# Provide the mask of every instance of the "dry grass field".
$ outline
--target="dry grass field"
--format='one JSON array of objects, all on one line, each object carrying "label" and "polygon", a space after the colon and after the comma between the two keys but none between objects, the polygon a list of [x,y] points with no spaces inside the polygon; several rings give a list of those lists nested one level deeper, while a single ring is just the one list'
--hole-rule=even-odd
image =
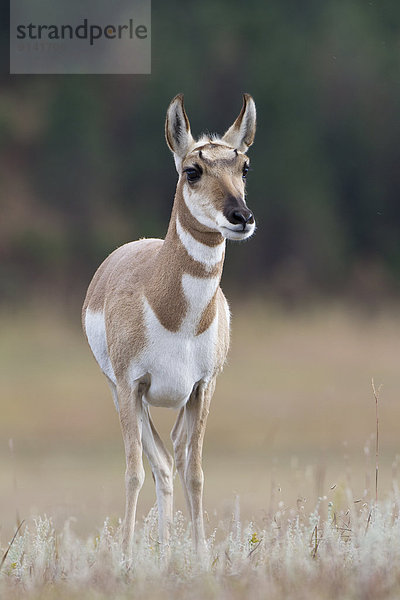
[{"label": "dry grass field", "polygon": [[[149,469],[139,501],[139,545],[141,557],[134,574],[124,572],[115,529],[123,512],[124,457],[118,422],[109,390],[89,351],[78,324],[52,312],[2,313],[0,320],[1,421],[0,426],[0,545],[3,555],[19,521],[26,520],[0,570],[0,589],[10,597],[23,593],[42,598],[159,597],[161,589],[167,598],[334,598],[340,582],[343,598],[394,598],[399,596],[400,569],[395,559],[400,556],[397,481],[400,411],[400,372],[399,367],[400,315],[389,309],[373,316],[344,307],[317,308],[299,312],[284,313],[274,307],[255,302],[233,307],[233,335],[229,361],[218,382],[206,434],[204,459],[207,532],[210,537],[210,559],[208,571],[200,573],[192,556],[182,493],[176,478],[176,510],[183,510],[183,518],[178,512],[172,561],[165,573],[158,565],[154,514],[150,510],[156,498]],[[371,377],[380,388],[379,413],[379,504],[375,507],[375,402],[371,387]],[[152,412],[163,438],[167,439],[176,414],[161,409]]]}]

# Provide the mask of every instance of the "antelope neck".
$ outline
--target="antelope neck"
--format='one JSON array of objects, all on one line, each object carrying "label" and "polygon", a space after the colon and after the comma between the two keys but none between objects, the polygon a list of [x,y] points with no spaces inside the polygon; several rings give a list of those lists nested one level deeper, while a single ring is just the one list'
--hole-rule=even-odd
[{"label": "antelope neck", "polygon": [[225,251],[225,240],[219,232],[208,229],[194,218],[184,202],[181,186],[178,186],[168,230],[164,242],[157,255],[153,273],[145,287],[145,295],[150,307],[161,324],[171,332],[186,331],[192,335],[200,335],[211,325],[216,313],[216,296],[222,273]]}]

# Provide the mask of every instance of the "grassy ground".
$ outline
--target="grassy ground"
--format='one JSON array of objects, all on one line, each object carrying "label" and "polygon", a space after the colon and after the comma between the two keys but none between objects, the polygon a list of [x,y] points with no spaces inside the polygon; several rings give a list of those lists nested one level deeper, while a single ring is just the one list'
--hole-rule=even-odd
[{"label": "grassy ground", "polygon": [[[255,303],[233,308],[233,338],[229,362],[219,380],[207,428],[204,461],[208,536],[217,530],[210,561],[220,557],[208,575],[197,575],[188,548],[175,556],[179,585],[171,582],[171,597],[189,597],[186,578],[200,577],[202,597],[260,597],[259,584],[268,585],[271,598],[291,597],[289,588],[279,596],[289,564],[283,553],[288,539],[294,536],[300,555],[293,565],[293,573],[309,574],[317,592],[325,571],[316,572],[310,540],[314,525],[312,514],[321,496],[318,518],[334,541],[328,542],[335,553],[337,574],[352,573],[351,586],[357,584],[354,563],[362,565],[362,556],[354,557],[368,523],[380,545],[395,553],[400,552],[390,542],[398,508],[393,482],[397,478],[398,426],[400,418],[398,352],[400,333],[400,315],[389,311],[372,317],[348,309],[332,308],[285,314],[273,307]],[[74,563],[80,551],[81,573],[75,565],[71,582],[88,581],[88,564],[103,564],[88,549],[95,531],[101,529],[106,515],[115,526],[123,510],[123,483],[124,461],[118,421],[107,385],[101,375],[76,323],[50,313],[2,314],[0,320],[1,419],[0,424],[0,546],[5,549],[19,519],[26,519],[29,529],[18,542],[26,557],[39,543],[32,517],[48,514],[58,534],[60,559]],[[370,385],[372,376],[376,385],[383,384],[380,394],[380,453],[379,484],[380,516],[372,510],[375,491],[374,457],[375,403]],[[149,541],[144,519],[154,502],[153,482],[148,473],[139,501],[139,527],[143,544]],[[343,547],[342,531],[336,528],[333,534],[329,502],[341,519],[351,510],[355,545]],[[57,597],[72,594],[53,561],[43,576],[42,566],[34,567],[44,581],[59,586]],[[43,591],[35,582],[27,584],[28,566],[8,557],[0,573],[7,582],[15,581],[12,562],[17,562],[25,587]],[[167,439],[175,414],[161,409],[153,413],[163,438]],[[110,568],[118,594],[127,594],[115,554]],[[236,545],[229,539],[235,532],[235,496],[240,498],[240,522],[244,524]],[[252,558],[248,560],[253,532],[264,540],[257,549],[257,569]],[[176,480],[176,509],[185,510],[180,486]],[[288,519],[296,519],[301,509],[302,529],[288,525]],[[325,594],[312,597],[329,598],[335,578],[329,578]],[[146,597],[145,572],[136,597]],[[182,526],[176,542],[183,549],[186,524]],[[268,549],[276,537],[279,548],[271,559]],[[72,517],[70,538],[63,532],[64,522]],[[104,546],[113,547],[116,534],[110,532]],[[146,570],[156,557],[146,550]],[[308,586],[295,597],[310,597]],[[166,577],[158,571],[156,588]],[[387,597],[379,586],[379,594],[371,597]],[[347,597],[369,597],[354,595],[349,587]],[[376,572],[376,581],[381,582],[382,572]],[[93,597],[102,592],[94,586]],[[77,550],[72,558],[70,545]],[[48,540],[43,547],[53,548]],[[245,527],[251,521],[257,525]]]},{"label": "grassy ground", "polygon": [[310,513],[305,512],[302,504],[288,511],[278,510],[260,527],[255,523],[243,524],[238,509],[229,521],[218,522],[218,529],[209,536],[207,561],[201,566],[193,553],[189,531],[181,513],[176,515],[171,543],[171,556],[167,563],[161,561],[155,539],[157,527],[155,513],[151,512],[137,533],[135,546],[136,556],[134,567],[129,568],[122,557],[118,532],[107,521],[97,534],[83,540],[73,533],[68,521],[61,530],[55,530],[50,519],[39,519],[16,538],[2,566],[0,582],[0,594],[8,599],[27,597],[53,600],[57,598],[118,599],[221,599],[233,600],[245,598],[280,600],[355,598],[360,600],[369,599],[398,598],[400,593],[400,543],[399,495],[395,494],[391,500],[377,507],[366,504],[355,504],[348,489],[349,510],[337,510],[335,503],[329,503],[327,520],[321,518],[319,505]]}]

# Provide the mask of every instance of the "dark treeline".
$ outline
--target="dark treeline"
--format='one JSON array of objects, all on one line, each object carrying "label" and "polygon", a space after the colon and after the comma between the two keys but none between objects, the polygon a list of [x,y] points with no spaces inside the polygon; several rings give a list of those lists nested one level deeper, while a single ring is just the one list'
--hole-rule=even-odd
[{"label": "dark treeline", "polygon": [[183,91],[194,135],[206,129],[223,133],[240,111],[242,91],[252,93],[258,107],[258,130],[254,147],[249,151],[252,169],[248,179],[248,203],[257,216],[258,232],[253,240],[238,248],[230,244],[224,278],[225,287],[246,288],[291,301],[314,294],[355,294],[368,299],[397,292],[400,278],[400,4],[395,1],[334,0],[298,2],[294,0],[237,3],[206,0],[200,3],[153,2],[152,43],[152,76],[2,76],[0,98],[0,293],[3,301],[39,294],[80,295],[97,264],[117,245],[138,237],[164,236],[177,180],[173,162],[163,136],[165,111],[172,96]]}]

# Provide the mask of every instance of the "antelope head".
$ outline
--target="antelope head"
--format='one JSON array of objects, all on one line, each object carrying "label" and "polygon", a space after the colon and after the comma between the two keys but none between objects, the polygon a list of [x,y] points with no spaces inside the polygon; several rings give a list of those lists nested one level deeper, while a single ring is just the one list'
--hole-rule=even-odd
[{"label": "antelope head", "polygon": [[225,238],[233,240],[242,240],[251,236],[255,229],[255,220],[245,201],[245,188],[246,178],[249,168],[249,160],[246,153],[254,141],[256,126],[256,110],[253,98],[248,94],[244,94],[241,112],[235,121],[222,137],[214,136],[202,136],[197,141],[191,136],[190,124],[184,108],[183,95],[179,94],[172,100],[167,112],[165,128],[167,144],[173,153],[179,177],[178,187],[182,189],[183,197],[189,211],[206,230],[217,231]]}]

